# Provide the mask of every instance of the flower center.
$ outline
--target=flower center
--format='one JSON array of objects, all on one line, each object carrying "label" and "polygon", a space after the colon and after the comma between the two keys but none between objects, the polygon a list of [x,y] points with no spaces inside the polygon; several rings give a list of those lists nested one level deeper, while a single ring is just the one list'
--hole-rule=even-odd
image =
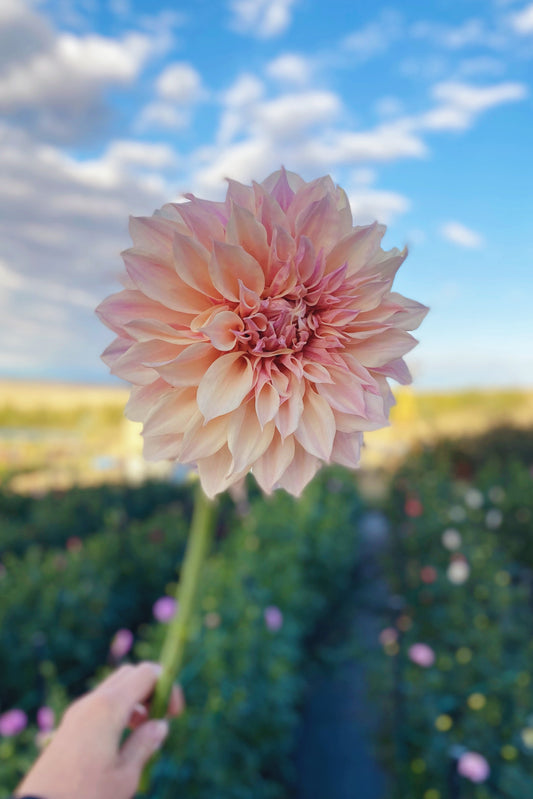
[{"label": "flower center", "polygon": [[309,340],[313,330],[313,314],[309,312],[307,305],[302,298],[277,297],[273,298],[262,299],[252,313],[242,318],[244,325],[243,330],[237,333],[237,340],[252,353],[265,356],[272,356],[285,353],[301,351]]}]

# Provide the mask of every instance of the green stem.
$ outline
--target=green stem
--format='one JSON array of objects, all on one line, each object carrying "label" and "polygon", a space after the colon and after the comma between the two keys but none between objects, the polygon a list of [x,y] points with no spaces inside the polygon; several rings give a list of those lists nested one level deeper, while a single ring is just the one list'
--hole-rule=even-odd
[{"label": "green stem", "polygon": [[[178,610],[169,623],[162,649],[160,660],[162,671],[156,686],[151,704],[151,717],[162,718],[166,715],[172,687],[183,664],[185,650],[195,609],[195,601],[202,567],[209,550],[214,526],[216,503],[206,497],[199,483],[196,488],[193,516],[176,595],[179,606]],[[144,770],[140,786],[141,792],[146,792],[149,786],[150,774],[154,759]]]}]

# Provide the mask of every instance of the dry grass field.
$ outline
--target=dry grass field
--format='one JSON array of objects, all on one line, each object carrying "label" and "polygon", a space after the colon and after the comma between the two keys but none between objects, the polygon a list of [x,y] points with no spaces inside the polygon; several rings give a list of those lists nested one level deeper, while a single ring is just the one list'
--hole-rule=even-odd
[{"label": "dry grass field", "polygon": [[[120,479],[142,479],[148,475],[169,473],[169,464],[150,465],[143,462],[140,426],[129,422],[123,416],[123,409],[128,397],[128,389],[123,387],[20,381],[0,381],[0,476],[18,491],[37,491],[79,483],[85,484]],[[441,437],[460,437],[474,435],[498,425],[533,427],[533,391],[503,390],[438,393],[420,393],[402,387],[396,391],[397,403],[391,414],[391,424],[388,428],[365,435],[365,446],[362,461],[363,468],[394,467],[414,443],[431,441]]]}]

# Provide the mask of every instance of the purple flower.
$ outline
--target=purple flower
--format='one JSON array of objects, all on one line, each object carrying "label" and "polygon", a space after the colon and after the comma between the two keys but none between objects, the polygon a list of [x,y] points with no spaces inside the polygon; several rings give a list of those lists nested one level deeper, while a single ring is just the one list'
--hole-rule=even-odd
[{"label": "purple flower", "polygon": [[41,732],[47,733],[54,729],[55,721],[55,714],[52,708],[47,706],[43,706],[38,709],[36,719],[37,717],[37,724]]},{"label": "purple flower", "polygon": [[110,645],[110,652],[113,659],[118,660],[122,659],[130,650],[133,644],[134,637],[132,632],[128,629],[122,628],[115,633]]},{"label": "purple flower", "polygon": [[459,758],[457,766],[458,773],[475,783],[480,783],[485,781],[490,775],[490,767],[487,761],[481,754],[471,751],[467,751]]},{"label": "purple flower", "polygon": [[432,666],[435,660],[435,654],[432,648],[426,644],[422,643],[415,643],[409,648],[408,653],[410,660],[420,666],[426,668]]},{"label": "purple flower", "polygon": [[265,624],[269,630],[274,632],[279,630],[283,624],[283,615],[280,609],[276,606],[269,606],[265,608],[264,613]]},{"label": "purple flower", "polygon": [[21,709],[13,709],[6,712],[0,716],[0,735],[7,737],[17,735],[25,729],[27,725],[27,716]]},{"label": "purple flower", "polygon": [[156,620],[160,622],[166,622],[170,621],[177,611],[177,601],[173,598],[166,596],[160,598],[153,604],[153,614]]}]

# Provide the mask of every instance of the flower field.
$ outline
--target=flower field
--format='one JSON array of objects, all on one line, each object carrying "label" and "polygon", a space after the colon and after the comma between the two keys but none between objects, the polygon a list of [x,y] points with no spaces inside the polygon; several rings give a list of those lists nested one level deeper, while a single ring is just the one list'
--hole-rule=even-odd
[{"label": "flower field", "polygon": [[[383,476],[385,492],[370,506],[357,489],[359,477],[341,469],[320,473],[297,502],[281,492],[264,500],[250,482],[248,495],[224,502],[201,590],[201,602],[183,679],[189,712],[175,725],[156,771],[151,796],[232,799],[294,796],[294,740],[300,717],[311,637],[317,628],[337,624],[333,608],[356,591],[361,556],[360,521],[368,508],[386,514],[389,537],[380,543],[378,561],[389,595],[371,611],[379,615],[379,640],[357,642],[357,655],[366,667],[371,698],[380,719],[374,750],[390,779],[385,799],[515,799],[528,795],[533,778],[532,622],[533,556],[531,547],[533,438],[529,432],[505,430],[458,443],[447,441],[414,451],[393,476]],[[191,515],[190,487],[156,482],[137,487],[76,488],[35,498],[2,491],[0,499],[0,796],[7,797],[69,701],[123,659],[157,657],[168,620],[176,610],[170,598]]]}]

